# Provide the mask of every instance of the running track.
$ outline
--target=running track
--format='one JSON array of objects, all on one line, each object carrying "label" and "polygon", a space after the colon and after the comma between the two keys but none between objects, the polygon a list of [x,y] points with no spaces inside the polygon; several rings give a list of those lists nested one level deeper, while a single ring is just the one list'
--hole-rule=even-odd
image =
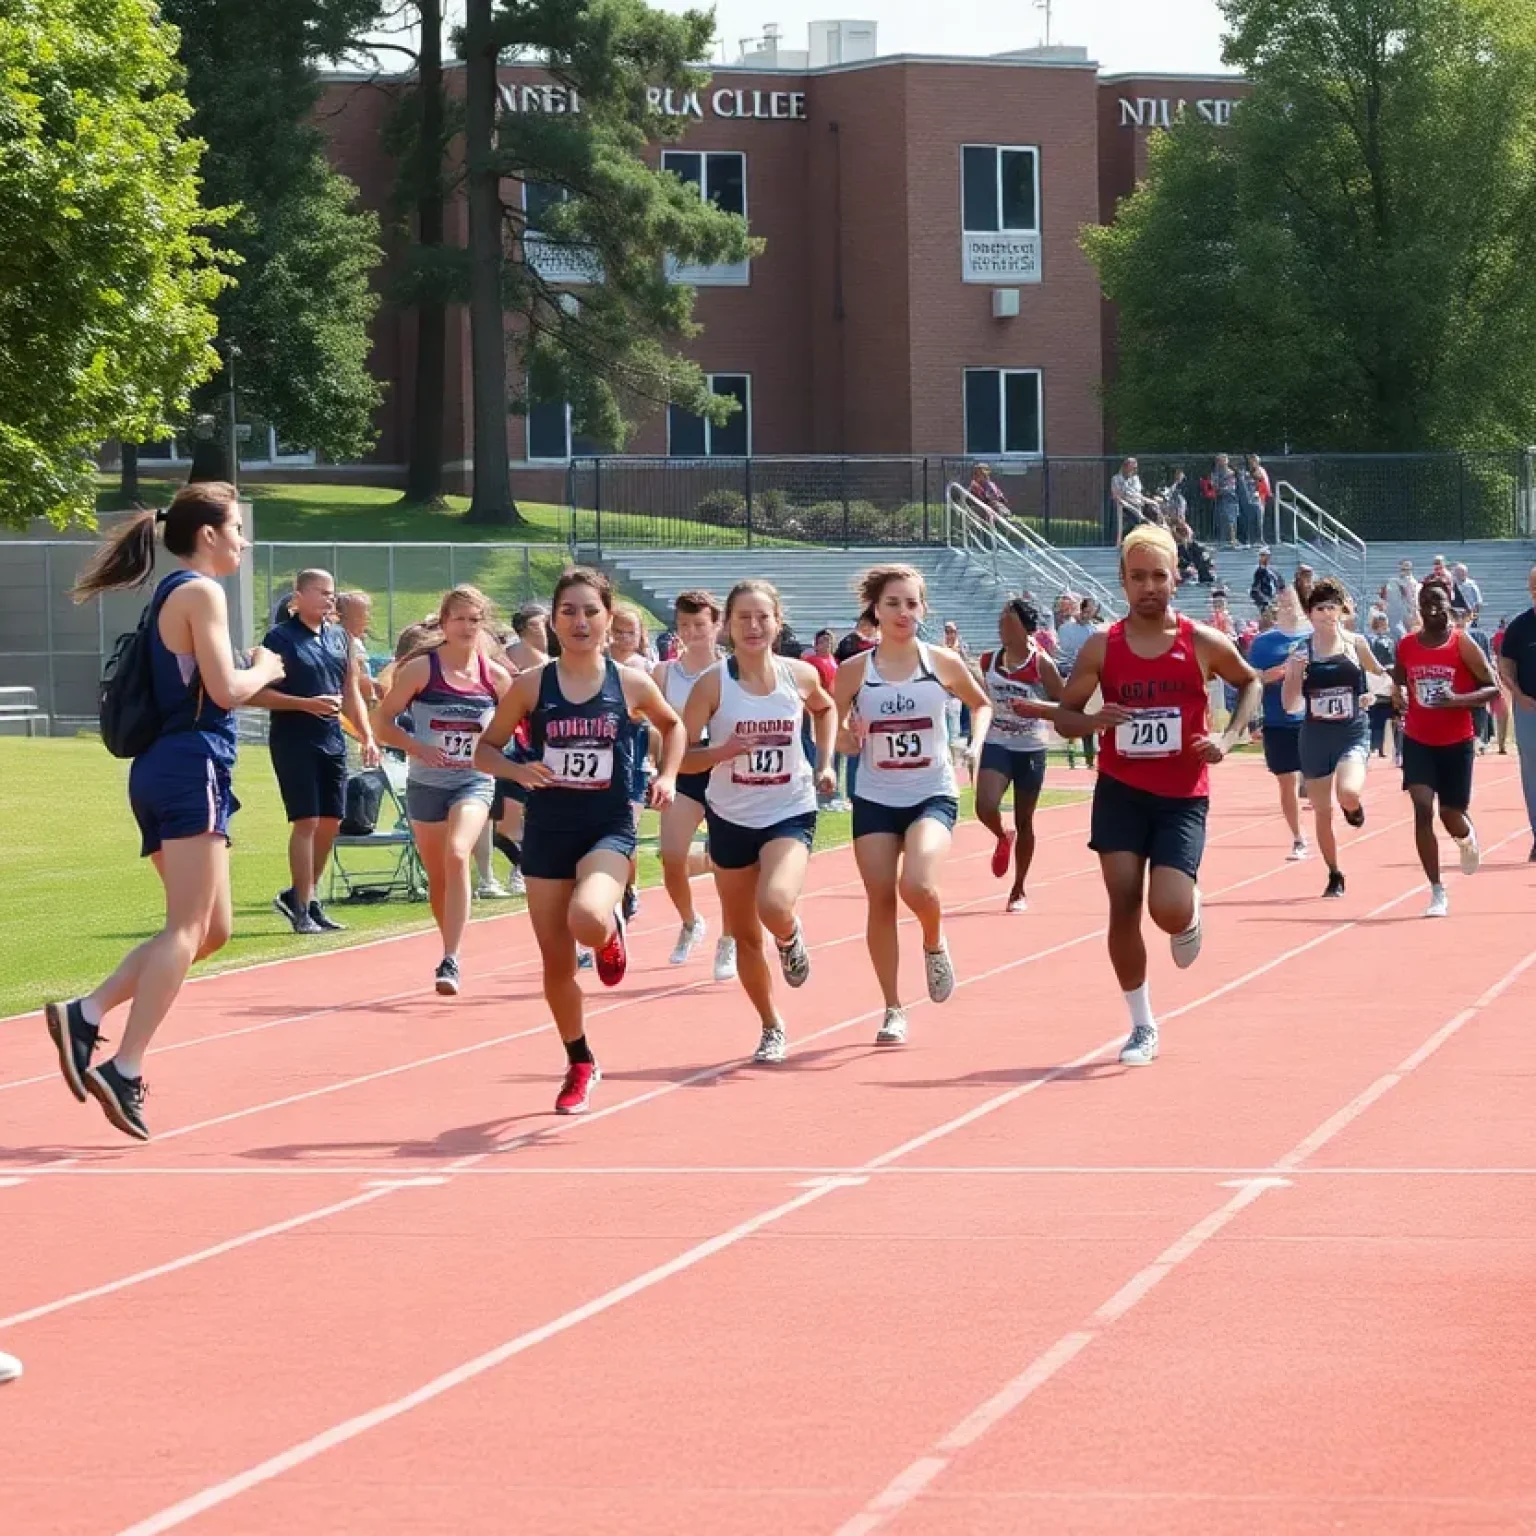
[{"label": "running track", "polygon": [[[151,1144],[122,1141],[57,1082],[39,1019],[0,1021],[0,1347],[25,1359],[24,1380],[0,1390],[0,1528],[8,1533],[807,1532],[1528,1532],[1536,1530],[1535,1121],[1536,881],[1512,761],[1480,761],[1476,803],[1487,862],[1473,881],[1450,875],[1452,919],[1431,925],[1397,775],[1373,764],[1364,832],[1343,834],[1348,898],[1320,903],[1321,862],[1289,865],[1270,780],[1251,758],[1221,768],[1206,866],[1206,952],[1186,974],[1154,943],[1152,981],[1164,1056],[1146,1071],[1117,1066],[1125,1012],[1102,949],[1103,900],[1079,805],[1044,812],[1029,916],[1007,918],[975,824],[960,831],[945,891],[961,988],[946,1007],[915,1006],[909,1047],[882,1052],[851,853],[817,857],[804,910],[815,972],[790,1003],[791,1062],[777,1071],[744,1065],[758,1031],[741,992],[665,963],[675,930],[661,893],[648,893],[622,988],[593,992],[591,1035],[607,1074],[585,1122],[550,1115],[560,1051],[546,1023],[524,917],[473,926],[462,999],[431,995],[432,941],[415,937],[211,978],[186,990],[152,1063]],[[916,934],[904,928],[908,993],[921,995]]]}]

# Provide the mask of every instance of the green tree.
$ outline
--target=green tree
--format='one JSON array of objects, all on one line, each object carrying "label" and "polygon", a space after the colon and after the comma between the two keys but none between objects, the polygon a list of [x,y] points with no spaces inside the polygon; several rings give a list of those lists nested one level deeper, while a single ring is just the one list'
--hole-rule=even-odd
[{"label": "green tree", "polygon": [[204,146],[183,135],[190,111],[182,90],[175,35],[142,0],[10,0],[0,12],[0,519],[17,526],[40,516],[59,524],[94,513],[94,452],[106,438],[148,439],[188,406],[189,392],[217,366],[213,304],[225,282],[206,234],[215,217],[200,202],[199,166]]},{"label": "green tree", "polygon": [[1119,314],[1121,366],[1108,398],[1120,437],[1154,448],[1188,449],[1232,442],[1362,451],[1523,445],[1536,433],[1536,251],[1536,10],[1523,0],[1225,0],[1227,59],[1254,83],[1228,131],[1188,119],[1153,141],[1147,178],[1109,228],[1086,231],[1084,243]]}]

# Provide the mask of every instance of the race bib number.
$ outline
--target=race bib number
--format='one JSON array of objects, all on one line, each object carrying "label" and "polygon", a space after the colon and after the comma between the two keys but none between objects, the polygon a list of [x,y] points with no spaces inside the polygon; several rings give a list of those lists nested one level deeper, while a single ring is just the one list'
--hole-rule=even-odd
[{"label": "race bib number", "polygon": [[918,719],[882,720],[870,723],[865,745],[866,754],[877,769],[894,770],[916,770],[930,767],[934,760],[936,730],[932,720],[925,717]]},{"label": "race bib number", "polygon": [[1425,706],[1432,706],[1452,693],[1451,681],[1445,677],[1423,676],[1414,680],[1415,695],[1419,704]]},{"label": "race bib number", "polygon": [[1355,696],[1353,690],[1348,688],[1333,688],[1319,691],[1310,696],[1310,714],[1313,719],[1328,722],[1338,722],[1353,719],[1355,711]]},{"label": "race bib number", "polygon": [[546,744],[543,756],[544,763],[555,779],[555,787],[584,790],[605,790],[612,784],[614,751],[611,744],[575,741],[556,745]]},{"label": "race bib number", "polygon": [[1138,709],[1133,718],[1116,726],[1115,739],[1117,751],[1126,758],[1161,758],[1179,755],[1182,750],[1182,712],[1175,708]]},{"label": "race bib number", "polygon": [[732,782],[739,785],[759,787],[764,786],[782,786],[790,781],[790,746],[786,744],[760,744],[732,760]]},{"label": "race bib number", "polygon": [[482,727],[478,721],[434,720],[429,723],[431,731],[450,766],[467,767],[472,765],[476,747]]}]

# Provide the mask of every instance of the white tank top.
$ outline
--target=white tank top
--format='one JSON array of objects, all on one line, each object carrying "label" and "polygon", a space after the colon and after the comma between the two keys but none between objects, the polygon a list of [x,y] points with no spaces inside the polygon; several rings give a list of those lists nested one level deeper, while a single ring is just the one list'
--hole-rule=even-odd
[{"label": "white tank top", "polygon": [[709,740],[721,743],[737,729],[754,743],[750,751],[713,767],[706,788],[706,804],[717,816],[742,827],[761,829],[816,809],[814,775],[802,747],[804,702],[788,662],[775,657],[776,685],[766,697],[748,693],[732,675],[730,661],[719,662],[720,701],[708,724]]},{"label": "white tank top", "polygon": [[908,807],[935,796],[955,796],[956,787],[949,745],[947,702],[952,696],[933,671],[930,647],[920,642],[918,669],[911,678],[898,683],[885,680],[878,671],[875,649],[866,653],[864,677],[856,698],[856,711],[866,727],[856,787],[856,796],[879,805]]},{"label": "white tank top", "polygon": [[681,658],[676,658],[666,664],[663,691],[665,699],[680,716],[697,680],[708,670],[708,665],[698,673],[690,674],[685,671]]},{"label": "white tank top", "polygon": [[987,737],[987,746],[997,745],[1012,751],[1042,751],[1047,749],[1049,722],[1042,717],[1016,715],[1012,706],[1017,701],[1046,701],[1050,697],[1039,676],[1039,649],[1035,647],[1023,665],[1010,671],[1002,670],[1002,649],[983,656],[983,681],[995,712]]}]

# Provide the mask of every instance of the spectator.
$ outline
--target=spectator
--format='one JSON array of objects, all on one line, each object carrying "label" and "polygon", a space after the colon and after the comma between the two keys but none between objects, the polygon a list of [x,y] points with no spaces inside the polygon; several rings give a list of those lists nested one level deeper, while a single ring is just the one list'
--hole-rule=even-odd
[{"label": "spectator", "polygon": [[[1390,695],[1383,696],[1373,693],[1368,713],[1371,735],[1371,752],[1385,758],[1386,731],[1389,724],[1393,725],[1394,745],[1393,758],[1395,763],[1401,758],[1401,733],[1397,727],[1395,711]],[[1384,608],[1376,608],[1371,611],[1366,638],[1373,655],[1386,673],[1391,676],[1396,659],[1396,641],[1390,630],[1389,617]]]},{"label": "spectator", "polygon": [[1425,576],[1422,586],[1439,585],[1445,590],[1448,599],[1454,607],[1454,581],[1444,555],[1436,555],[1433,560],[1432,571]]},{"label": "spectator", "polygon": [[979,462],[973,469],[968,493],[984,507],[988,524],[995,523],[999,517],[1005,518],[1011,513],[1006,497],[993,478],[989,465]]},{"label": "spectator", "polygon": [[1414,621],[1418,611],[1419,583],[1415,577],[1411,560],[1400,560],[1398,576],[1384,589],[1389,628],[1394,638],[1400,638],[1415,627]]},{"label": "spectator", "polygon": [[1272,495],[1272,487],[1270,477],[1257,454],[1248,454],[1247,465],[1252,480],[1257,511],[1257,519],[1254,529],[1254,541],[1262,543],[1264,536],[1263,528],[1265,513]]},{"label": "spectator", "polygon": [[1160,494],[1158,499],[1163,511],[1164,520],[1171,526],[1174,522],[1187,516],[1187,498],[1185,488],[1185,470],[1176,469],[1169,484]]},{"label": "spectator", "polygon": [[1238,532],[1240,547],[1247,548],[1251,538],[1256,543],[1260,536],[1255,530],[1262,524],[1262,506],[1258,498],[1256,481],[1246,461],[1237,470],[1237,482],[1240,513]]},{"label": "spectator", "polygon": [[1210,478],[1215,505],[1218,542],[1224,540],[1230,548],[1238,548],[1239,500],[1237,478],[1230,466],[1229,455],[1219,453],[1215,458]]},{"label": "spectator", "polygon": [[[1502,681],[1509,694],[1509,710],[1513,717],[1527,817],[1532,829],[1536,832],[1536,566],[1527,577],[1533,606],[1515,617],[1505,628],[1499,654],[1499,669]],[[1536,845],[1530,852],[1530,861],[1536,864]]]},{"label": "spectator", "polygon": [[371,673],[365,638],[371,621],[372,603],[370,596],[363,591],[349,591],[336,597],[336,617],[348,637],[352,659],[356,667],[364,704],[370,710],[380,695]]},{"label": "spectator", "polygon": [[1122,460],[1120,471],[1113,478],[1111,484],[1111,499],[1114,509],[1116,528],[1116,544],[1121,543],[1128,529],[1146,521],[1162,522],[1156,501],[1143,494],[1137,461],[1133,456]]},{"label": "spectator", "polygon": [[1306,604],[1311,592],[1314,579],[1314,571],[1310,566],[1303,563],[1297,565],[1292,582],[1303,612],[1307,611]]},{"label": "spectator", "polygon": [[963,656],[969,656],[968,646],[961,636],[957,624],[953,621],[945,621],[943,628],[943,645]]},{"label": "spectator", "polygon": [[1209,624],[1230,639],[1236,641],[1237,637],[1237,629],[1233,617],[1228,608],[1228,595],[1225,588],[1215,586],[1210,595],[1210,611]]},{"label": "spectator", "polygon": [[1214,572],[1209,552],[1196,538],[1187,518],[1182,517],[1176,520],[1172,531],[1176,540],[1181,580],[1192,580],[1202,584],[1210,584],[1214,578]]},{"label": "spectator", "polygon": [[1055,662],[1064,680],[1069,678],[1082,647],[1094,632],[1094,625],[1083,617],[1083,601],[1069,592],[1058,597],[1055,607]]},{"label": "spectator", "polygon": [[[1498,668],[1498,674],[1501,686],[1500,696],[1490,706],[1494,721],[1497,748],[1499,755],[1507,755],[1507,745],[1510,726],[1511,701],[1507,684],[1504,679],[1502,668]],[[1503,655],[1503,641],[1510,621],[1506,616],[1501,618],[1492,638],[1492,645],[1495,659]]]},{"label": "spectator", "polygon": [[1474,613],[1479,613],[1483,605],[1483,598],[1480,585],[1470,577],[1467,566],[1463,563],[1457,563],[1453,568],[1452,574],[1453,578],[1452,601],[1453,608],[1463,608]]},{"label": "spectator", "polygon": [[[1481,626],[1477,609],[1465,610],[1453,610],[1458,622],[1462,624],[1468,637],[1474,641],[1489,662],[1491,672],[1497,677],[1498,670],[1491,638]],[[1494,730],[1493,714],[1488,706],[1480,706],[1473,711],[1474,736],[1477,754],[1481,755],[1493,738]]]},{"label": "spectator", "polygon": [[[879,625],[873,608],[867,608],[859,615],[854,629],[838,643],[834,655],[839,664],[876,646],[879,640]],[[850,801],[855,797],[859,759],[855,753],[845,757],[845,798]]]},{"label": "spectator", "polygon": [[1274,604],[1284,584],[1280,574],[1270,565],[1271,551],[1267,546],[1261,546],[1258,552],[1258,564],[1252,579],[1249,595],[1258,611],[1262,612]]}]

